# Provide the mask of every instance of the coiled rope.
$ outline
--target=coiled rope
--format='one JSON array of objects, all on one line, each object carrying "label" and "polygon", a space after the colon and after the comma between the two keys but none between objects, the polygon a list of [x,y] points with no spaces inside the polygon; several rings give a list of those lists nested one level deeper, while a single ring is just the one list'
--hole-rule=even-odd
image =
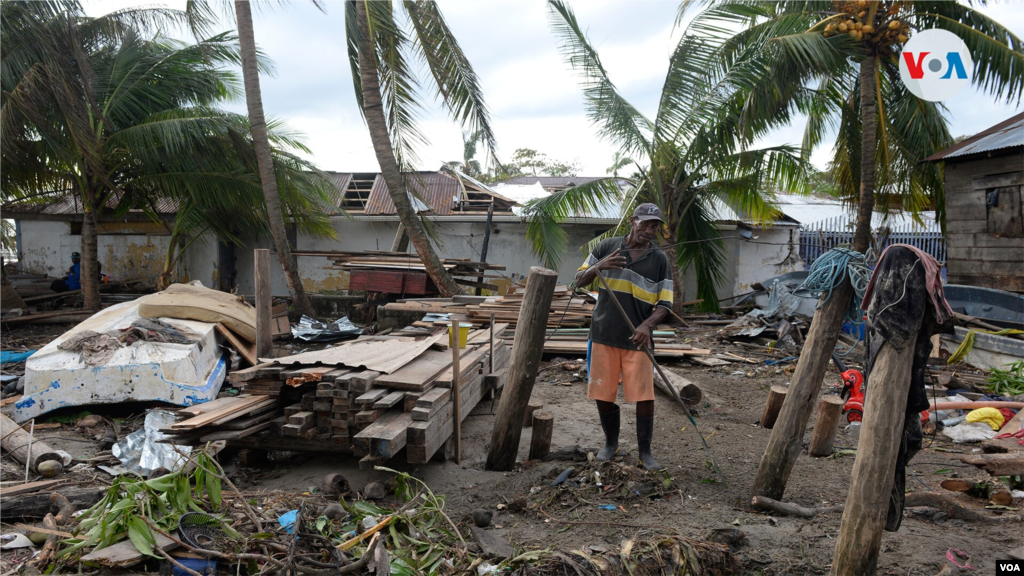
[{"label": "coiled rope", "polygon": [[858,326],[864,322],[860,306],[871,277],[871,271],[866,262],[866,255],[846,248],[833,248],[815,260],[810,269],[808,276],[797,290],[807,292],[815,298],[825,297],[819,301],[816,307],[818,309],[831,298],[833,291],[849,278],[855,292],[855,297],[851,302],[844,320]]}]

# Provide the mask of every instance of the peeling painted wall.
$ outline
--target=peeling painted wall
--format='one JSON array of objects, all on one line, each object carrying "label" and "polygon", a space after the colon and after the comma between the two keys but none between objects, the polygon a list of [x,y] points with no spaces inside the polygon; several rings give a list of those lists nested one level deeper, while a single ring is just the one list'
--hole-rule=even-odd
[{"label": "peeling painted wall", "polygon": [[[169,235],[145,234],[102,234],[98,235],[98,255],[104,272],[112,280],[140,279],[147,284],[155,284],[163,265],[163,260],[169,241]],[[20,251],[22,255],[22,269],[26,272],[42,274],[62,278],[71,264],[71,253],[81,251],[81,235],[71,235],[71,224],[67,222],[29,220],[21,222]],[[105,229],[117,232],[117,226],[105,225]]]}]

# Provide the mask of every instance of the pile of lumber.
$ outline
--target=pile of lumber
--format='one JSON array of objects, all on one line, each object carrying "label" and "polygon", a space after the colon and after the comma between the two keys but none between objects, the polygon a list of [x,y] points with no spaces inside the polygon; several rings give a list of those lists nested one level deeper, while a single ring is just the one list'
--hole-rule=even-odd
[{"label": "pile of lumber", "polygon": [[[404,448],[408,463],[426,463],[450,438],[454,428],[454,410],[452,356],[445,333],[421,328],[409,328],[384,336],[365,336],[329,349],[292,356],[231,373],[228,379],[242,389],[243,395],[229,399],[224,409],[241,401],[252,403],[252,407],[274,404],[274,414],[252,424],[260,429],[240,429],[221,413],[209,415],[202,422],[193,417],[172,426],[176,443],[204,442],[210,439],[239,440],[239,444],[273,449],[316,450],[325,448],[347,450],[371,464],[395,457]],[[459,386],[461,405],[461,422],[488,392],[503,387],[504,370],[511,358],[511,343],[502,338],[508,324],[497,324],[491,327],[470,332],[466,348],[460,350]],[[246,422],[266,413],[249,411]],[[186,409],[191,417],[199,406]],[[241,432],[233,438],[228,430]]]},{"label": "pile of lumber", "polygon": [[[292,253],[298,256],[324,256],[333,263],[332,268],[350,272],[350,281],[358,284],[367,282],[375,286],[357,286],[349,289],[401,293],[423,294],[436,290],[426,274],[426,269],[422,261],[416,253],[381,251],[350,252],[346,251],[305,251]],[[456,258],[448,258],[440,260],[443,266],[459,285],[497,290],[497,286],[486,283],[484,279],[502,277],[488,272],[505,270],[505,266]],[[394,285],[390,290],[382,290],[380,284],[390,282]],[[415,286],[408,285],[411,283],[422,283]]]},{"label": "pile of lumber", "polygon": [[178,421],[169,427],[161,430],[167,437],[161,441],[182,445],[199,445],[220,440],[235,440],[249,436],[268,429],[274,420],[282,415],[280,398],[266,395],[252,395],[245,394],[237,396],[224,396],[208,402],[177,410]]},{"label": "pile of lumber", "polygon": [[[589,326],[593,312],[594,302],[589,296],[574,295],[567,286],[556,286],[552,300],[548,323],[548,328],[565,327],[582,327]],[[478,304],[467,305],[467,314],[471,320],[478,322],[489,322],[493,313],[496,321],[507,322],[514,327],[519,317],[520,309],[526,291],[526,287],[517,287],[514,293],[490,298]]]},{"label": "pile of lumber", "polygon": [[[502,296],[458,296],[451,298],[407,299],[387,304],[383,307],[388,310],[407,312],[421,312],[425,314],[456,314],[460,318],[465,318],[476,326],[489,325],[492,313],[496,322],[506,323],[514,328],[518,320],[523,297],[525,293],[525,287],[517,287],[514,293]],[[574,294],[565,286],[556,286],[552,300],[548,322],[548,328],[565,327],[589,327],[595,302],[591,297]],[[441,326],[443,322],[432,323],[417,323],[413,325],[425,327]]]},{"label": "pile of lumber", "polygon": [[[587,352],[587,343],[590,329],[584,328],[549,328],[545,336],[544,349],[544,354],[555,354],[565,356],[585,356]],[[660,326],[653,332],[654,348],[655,356],[659,358],[675,358],[705,356],[712,354],[709,349],[698,349],[678,340],[676,332],[667,326]],[[515,335],[514,331],[508,331],[504,337],[511,341]]]}]

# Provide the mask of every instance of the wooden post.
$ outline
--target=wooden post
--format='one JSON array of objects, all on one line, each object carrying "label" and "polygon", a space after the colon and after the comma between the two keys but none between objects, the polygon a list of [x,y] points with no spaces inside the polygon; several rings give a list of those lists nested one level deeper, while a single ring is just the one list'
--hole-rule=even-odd
[{"label": "wooden post", "polygon": [[[494,206],[493,197],[491,202],[488,206],[488,210],[483,241],[480,258],[480,262],[485,263],[486,261],[492,223]],[[474,294],[480,297],[482,288],[477,286]],[[480,284],[484,282],[485,277],[481,274],[477,279]]]},{"label": "wooden post", "polygon": [[5,452],[9,453],[19,462],[24,464],[33,471],[38,471],[38,465],[43,462],[51,460],[56,461],[62,465],[62,457],[53,449],[39,439],[30,439],[30,434],[6,415],[0,414],[0,444]]},{"label": "wooden post", "polygon": [[461,391],[460,377],[460,331],[461,329],[459,320],[451,320],[452,339],[455,345],[451,346],[452,352],[452,368],[453,372],[452,383],[453,413],[454,430],[453,434],[454,442],[454,460],[457,464],[461,464]]},{"label": "wooden post", "polygon": [[527,287],[521,306],[516,328],[508,377],[498,406],[485,468],[489,470],[508,471],[514,467],[521,438],[523,420],[543,354],[543,347],[553,293],[557,280],[557,273],[542,267],[532,267],[528,276]]},{"label": "wooden post", "polygon": [[489,364],[489,374],[494,372],[493,356],[494,358],[494,341],[495,335],[494,331],[495,319],[495,313],[492,312],[490,316],[490,345]]},{"label": "wooden post", "polygon": [[529,456],[529,460],[538,460],[542,459],[549,454],[552,440],[554,415],[549,412],[542,410],[535,413],[533,417],[533,428],[532,432]]},{"label": "wooden post", "polygon": [[887,342],[883,343],[877,355],[870,375],[858,448],[832,565],[832,574],[839,576],[869,576],[875,574],[900,444],[902,438],[916,337],[920,327],[920,320],[910,329],[909,343],[900,351]]},{"label": "wooden post", "polygon": [[787,388],[782,386],[771,386],[768,399],[766,403],[764,411],[760,420],[760,427],[767,429],[772,429],[775,424],[786,397],[787,393]]},{"label": "wooden post", "polygon": [[255,249],[254,254],[255,283],[256,293],[255,297],[256,315],[256,355],[258,359],[272,357],[272,320],[271,315],[272,301],[270,263],[270,251],[266,249]]},{"label": "wooden post", "polygon": [[522,424],[523,428],[530,428],[533,424],[533,418],[535,413],[543,408],[543,403],[536,401],[529,401],[525,409],[523,422]]},{"label": "wooden post", "polygon": [[839,334],[839,327],[847,311],[853,295],[852,285],[847,281],[831,292],[831,297],[815,314],[784,402],[757,471],[752,488],[752,496],[765,496],[777,500],[782,500],[790,473],[802,448],[803,436]]},{"label": "wooden post", "polygon": [[813,457],[819,457],[830,456],[833,451],[834,440],[838,429],[838,424],[845,401],[842,397],[834,395],[827,395],[821,399],[809,447],[809,454]]}]

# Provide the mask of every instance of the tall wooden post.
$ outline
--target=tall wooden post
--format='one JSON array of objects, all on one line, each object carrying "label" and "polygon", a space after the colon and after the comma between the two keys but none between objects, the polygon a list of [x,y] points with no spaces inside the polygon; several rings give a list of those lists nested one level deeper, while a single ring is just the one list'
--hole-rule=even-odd
[{"label": "tall wooden post", "polygon": [[815,313],[809,332],[781,410],[775,423],[767,446],[760,462],[754,481],[752,491],[752,496],[764,496],[776,500],[782,500],[788,479],[802,447],[802,440],[838,336],[841,320],[847,311],[853,295],[852,286],[848,280],[831,293],[831,298]]},{"label": "tall wooden post", "polygon": [[[493,198],[490,204],[489,203],[485,229],[480,258],[480,262],[486,262],[490,235],[491,233],[494,205]],[[475,295],[480,296],[482,289],[480,286],[476,286]],[[483,283],[485,278],[482,274],[478,278],[478,282]]]},{"label": "tall wooden post", "polygon": [[869,576],[875,574],[904,425],[916,337],[921,325],[919,318],[916,326],[912,327],[908,344],[900,351],[885,341],[877,354],[868,384],[858,448],[832,565],[832,573],[839,576]]},{"label": "tall wooden post", "polygon": [[272,336],[271,317],[272,299],[270,265],[270,251],[266,249],[255,249],[254,254],[256,325],[256,358],[267,358],[272,356]]},{"label": "tall wooden post", "polygon": [[541,267],[531,267],[516,327],[510,366],[506,383],[498,406],[485,468],[489,470],[508,471],[514,467],[521,438],[523,420],[542,357],[543,347],[554,289],[557,281],[557,272]]},{"label": "tall wooden post", "polygon": [[460,337],[461,323],[457,320],[452,320],[451,325],[451,331],[453,344],[452,349],[452,367],[453,373],[452,386],[454,428],[453,436],[454,440],[454,459],[457,464],[461,464],[461,418],[462,420],[461,407],[460,358]]}]

